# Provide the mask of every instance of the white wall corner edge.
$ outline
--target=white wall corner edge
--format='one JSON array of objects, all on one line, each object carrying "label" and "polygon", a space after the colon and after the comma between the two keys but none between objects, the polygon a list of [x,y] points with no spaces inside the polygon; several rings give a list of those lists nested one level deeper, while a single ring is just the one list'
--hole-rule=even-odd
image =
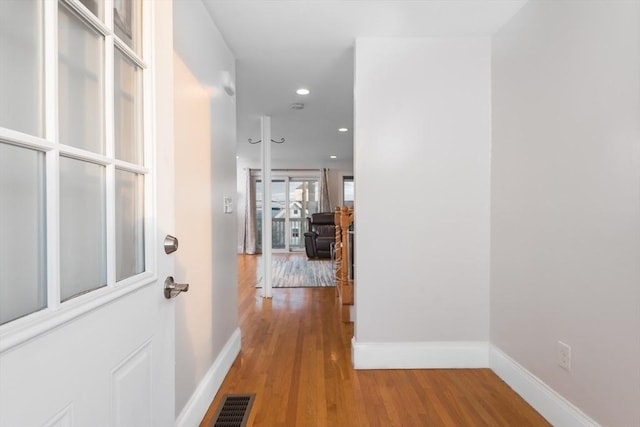
[{"label": "white wall corner edge", "polygon": [[491,345],[489,349],[489,368],[545,418],[549,422],[553,425],[567,427],[597,427],[601,426],[532,373],[512,359],[497,347]]},{"label": "white wall corner edge", "polygon": [[199,425],[233,363],[240,351],[241,347],[241,332],[239,328],[236,328],[213,363],[184,407],[176,419],[175,424],[176,427],[190,427]]},{"label": "white wall corner edge", "polygon": [[468,368],[489,368],[489,343],[482,341],[433,342],[359,342],[353,337],[352,342],[352,362],[355,369],[445,369]]}]

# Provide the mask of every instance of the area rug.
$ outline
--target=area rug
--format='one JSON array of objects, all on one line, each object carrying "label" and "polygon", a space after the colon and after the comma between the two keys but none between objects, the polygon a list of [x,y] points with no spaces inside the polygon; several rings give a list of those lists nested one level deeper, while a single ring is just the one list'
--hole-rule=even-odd
[{"label": "area rug", "polygon": [[[331,260],[309,260],[304,256],[280,256],[274,255],[272,258],[272,288],[279,288],[306,287],[330,287],[335,286],[335,277]],[[257,276],[256,287],[262,287],[263,274],[262,265],[262,256],[257,261],[256,276]]]}]

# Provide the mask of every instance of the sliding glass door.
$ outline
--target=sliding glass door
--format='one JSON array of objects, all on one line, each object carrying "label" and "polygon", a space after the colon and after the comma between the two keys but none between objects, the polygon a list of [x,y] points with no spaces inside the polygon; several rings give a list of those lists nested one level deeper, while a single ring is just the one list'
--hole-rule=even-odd
[{"label": "sliding glass door", "polygon": [[[297,178],[287,176],[272,179],[271,189],[272,197],[271,203],[272,229],[272,246],[275,251],[284,252],[304,250],[304,234],[307,230],[306,218],[318,211],[318,178]],[[257,247],[261,250],[262,244],[263,187],[261,179],[256,179],[255,189],[256,199],[256,217]]]},{"label": "sliding glass door", "polygon": [[290,251],[304,249],[304,234],[307,230],[307,223],[306,218],[312,214],[318,212],[318,179],[291,179],[288,183],[289,192],[288,196],[288,242]]}]

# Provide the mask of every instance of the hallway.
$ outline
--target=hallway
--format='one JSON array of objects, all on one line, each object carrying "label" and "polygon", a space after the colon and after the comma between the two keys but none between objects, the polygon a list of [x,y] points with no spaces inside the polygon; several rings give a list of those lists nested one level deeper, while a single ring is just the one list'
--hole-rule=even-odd
[{"label": "hallway", "polygon": [[238,288],[239,314],[242,333],[242,349],[203,420],[201,426],[209,426],[223,394],[256,393],[248,426],[329,426],[333,427],[370,426],[545,426],[550,425],[494,374],[489,369],[431,370],[352,370],[350,342],[354,325],[341,323],[334,288],[301,288],[275,289],[272,301],[263,299],[255,287],[257,256],[238,255]]}]

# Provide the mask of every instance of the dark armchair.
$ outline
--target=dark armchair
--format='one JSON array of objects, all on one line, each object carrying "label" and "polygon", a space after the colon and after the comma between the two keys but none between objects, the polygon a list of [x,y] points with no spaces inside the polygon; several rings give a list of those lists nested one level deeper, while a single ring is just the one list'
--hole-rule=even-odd
[{"label": "dark armchair", "polygon": [[308,258],[331,258],[332,247],[335,242],[335,222],[334,224],[335,214],[332,212],[314,213],[311,217],[307,217],[307,228],[308,232],[305,232],[305,247]]}]

